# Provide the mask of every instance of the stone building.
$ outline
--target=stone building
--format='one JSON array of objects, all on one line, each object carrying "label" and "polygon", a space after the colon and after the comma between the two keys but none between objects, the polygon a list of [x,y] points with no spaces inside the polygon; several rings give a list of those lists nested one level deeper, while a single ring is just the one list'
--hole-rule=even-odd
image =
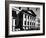
[{"label": "stone building", "polygon": [[[22,10],[17,12],[19,12],[18,14],[16,14],[15,13],[13,14],[14,22],[13,23],[14,23],[13,25],[16,25],[14,27],[12,26],[14,28],[14,30],[20,29],[19,30],[31,30],[31,29],[34,29],[35,25],[36,14],[33,12],[33,10],[29,10],[28,8],[27,10]],[[14,12],[15,12],[15,11]],[[14,15],[15,14],[15,15]],[[15,17],[15,18],[14,17]]]}]

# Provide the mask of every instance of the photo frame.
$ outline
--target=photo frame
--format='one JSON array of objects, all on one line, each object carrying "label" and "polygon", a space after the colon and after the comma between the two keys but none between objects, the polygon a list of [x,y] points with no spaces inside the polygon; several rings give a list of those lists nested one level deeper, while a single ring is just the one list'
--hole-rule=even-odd
[{"label": "photo frame", "polygon": [[34,36],[41,35],[45,35],[45,3],[39,2],[29,2],[15,1],[5,1],[5,36],[8,37],[15,37],[28,36]]}]

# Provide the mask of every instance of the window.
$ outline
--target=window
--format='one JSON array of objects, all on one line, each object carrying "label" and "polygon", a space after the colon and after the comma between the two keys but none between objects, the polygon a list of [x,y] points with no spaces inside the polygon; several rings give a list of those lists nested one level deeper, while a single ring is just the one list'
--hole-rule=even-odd
[{"label": "window", "polygon": [[35,23],[34,24],[35,26]]},{"label": "window", "polygon": [[31,21],[30,24],[31,26]]},{"label": "window", "polygon": [[33,26],[33,21],[32,24]]},{"label": "window", "polygon": [[26,26],[26,22],[25,20],[25,24]]},{"label": "window", "polygon": [[17,17],[16,11],[13,11],[12,9],[12,15],[13,17]]},{"label": "window", "polygon": [[29,26],[29,22],[28,20],[28,24]]}]

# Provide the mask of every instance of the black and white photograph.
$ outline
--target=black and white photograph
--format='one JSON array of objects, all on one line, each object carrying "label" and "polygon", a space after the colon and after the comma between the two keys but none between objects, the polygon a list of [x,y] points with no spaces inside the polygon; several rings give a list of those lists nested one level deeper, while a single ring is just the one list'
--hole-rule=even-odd
[{"label": "black and white photograph", "polygon": [[31,30],[29,31],[34,30],[40,30],[40,8],[27,7],[13,7],[12,10],[12,31],[28,31]]},{"label": "black and white photograph", "polygon": [[43,33],[44,31],[44,22],[43,24],[44,20],[44,15],[43,17],[44,12],[43,14],[44,10],[43,11],[44,7],[44,5],[43,7],[44,3],[29,3],[31,4],[27,3],[12,3],[10,4],[9,5],[8,13],[9,11],[8,16],[9,20],[8,21],[8,35],[10,36],[14,35],[12,36],[18,35],[22,35],[20,36],[25,35],[34,35],[32,34],[36,35],[34,34],[39,35],[41,34],[41,35],[45,33]]}]

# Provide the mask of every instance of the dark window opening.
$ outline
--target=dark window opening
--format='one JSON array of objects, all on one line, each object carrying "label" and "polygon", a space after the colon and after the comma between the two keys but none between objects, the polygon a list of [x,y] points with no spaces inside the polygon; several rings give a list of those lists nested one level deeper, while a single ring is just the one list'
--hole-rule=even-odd
[{"label": "dark window opening", "polygon": [[28,20],[28,24],[29,26],[29,22]]},{"label": "dark window opening", "polygon": [[25,24],[26,26],[26,22],[25,20]]},{"label": "dark window opening", "polygon": [[17,17],[16,11],[12,11],[12,15],[13,17]]},{"label": "dark window opening", "polygon": [[34,24],[35,26],[35,23]]},{"label": "dark window opening", "polygon": [[30,24],[31,26],[31,21]]}]

